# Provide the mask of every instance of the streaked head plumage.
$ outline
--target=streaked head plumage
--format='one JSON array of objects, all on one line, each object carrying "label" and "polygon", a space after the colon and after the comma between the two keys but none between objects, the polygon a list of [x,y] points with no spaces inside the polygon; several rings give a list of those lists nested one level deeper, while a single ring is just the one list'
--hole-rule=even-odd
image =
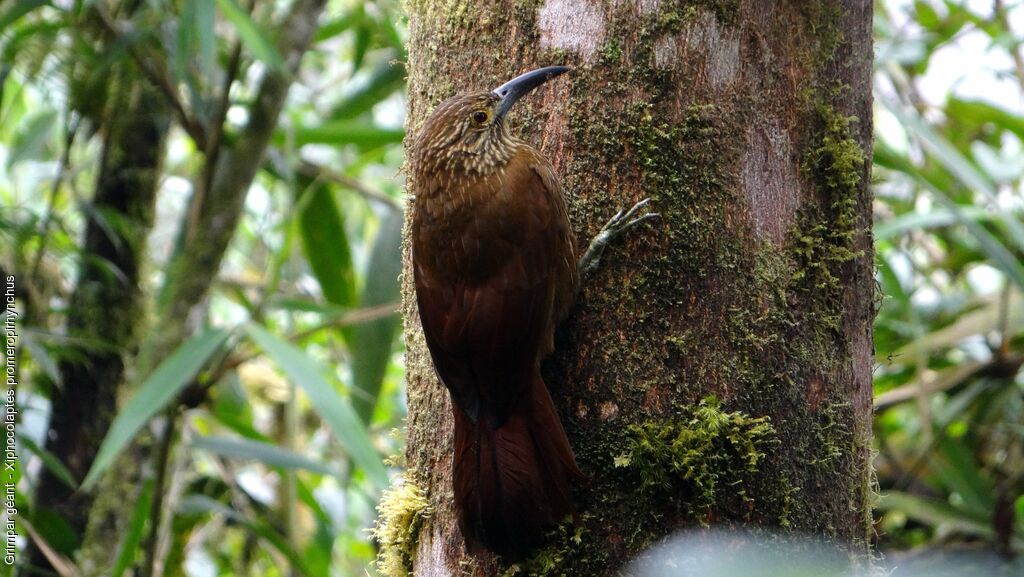
[{"label": "streaked head plumage", "polygon": [[487,174],[502,167],[512,156],[520,142],[509,135],[504,126],[504,117],[516,102],[549,79],[560,75],[570,70],[563,66],[550,66],[523,73],[493,90],[464,93],[454,96],[443,102],[435,109],[419,132],[413,151],[414,171],[421,172],[443,171]]},{"label": "streaked head plumage", "polygon": [[486,173],[498,168],[512,156],[515,142],[508,134],[499,111],[502,99],[491,92],[480,91],[456,95],[439,104],[420,130],[414,145],[414,154],[417,170],[445,170]]}]

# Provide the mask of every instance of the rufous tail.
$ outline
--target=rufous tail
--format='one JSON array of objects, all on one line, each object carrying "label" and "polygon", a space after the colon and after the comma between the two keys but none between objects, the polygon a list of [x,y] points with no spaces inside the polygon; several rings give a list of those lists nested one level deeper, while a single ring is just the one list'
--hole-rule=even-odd
[{"label": "rufous tail", "polygon": [[573,512],[570,489],[571,480],[584,478],[575,462],[574,456],[546,386],[536,371],[526,392],[502,422],[496,424],[483,414],[474,422],[455,404],[455,454],[453,470],[453,488],[462,531],[470,552],[483,547],[510,560],[519,559],[542,541],[545,531]]}]

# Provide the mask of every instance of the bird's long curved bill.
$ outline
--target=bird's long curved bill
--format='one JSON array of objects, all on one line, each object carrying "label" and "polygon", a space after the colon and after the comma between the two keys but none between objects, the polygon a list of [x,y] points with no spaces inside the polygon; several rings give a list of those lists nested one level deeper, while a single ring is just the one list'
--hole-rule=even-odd
[{"label": "bird's long curved bill", "polygon": [[570,68],[563,66],[550,66],[524,73],[493,90],[492,93],[502,100],[497,114],[499,118],[504,116],[519,99],[551,78],[567,72]]}]

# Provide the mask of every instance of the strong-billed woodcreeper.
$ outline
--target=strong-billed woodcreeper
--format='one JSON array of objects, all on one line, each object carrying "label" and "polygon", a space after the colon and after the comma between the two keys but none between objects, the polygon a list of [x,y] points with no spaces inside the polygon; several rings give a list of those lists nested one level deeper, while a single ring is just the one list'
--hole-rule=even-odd
[{"label": "strong-billed woodcreeper", "polygon": [[575,300],[581,275],[594,266],[607,242],[627,228],[654,215],[636,216],[646,201],[611,219],[578,263],[562,188],[549,161],[531,146],[509,134],[503,119],[516,101],[550,78],[568,71],[566,67],[552,66],[523,74],[494,90],[458,94],[439,105],[419,132],[411,154],[415,198],[412,225],[412,258],[418,307],[425,337],[437,374],[450,393],[454,417],[453,489],[462,531],[471,552],[483,547],[508,558],[519,558],[542,539],[544,530],[572,512],[570,482],[582,476],[540,371],[540,360],[552,351],[554,331]]}]

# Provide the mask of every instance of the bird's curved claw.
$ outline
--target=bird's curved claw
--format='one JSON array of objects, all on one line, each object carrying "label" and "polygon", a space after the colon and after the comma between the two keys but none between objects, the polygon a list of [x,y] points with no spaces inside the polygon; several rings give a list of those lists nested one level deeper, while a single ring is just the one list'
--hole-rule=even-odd
[{"label": "bird's curved claw", "polygon": [[618,211],[614,216],[610,218],[598,234],[594,237],[583,256],[579,260],[577,268],[581,277],[593,272],[597,267],[604,250],[610,242],[630,229],[642,223],[660,217],[659,213],[648,213],[640,214],[650,202],[650,198],[646,198],[634,204],[631,208]]}]

